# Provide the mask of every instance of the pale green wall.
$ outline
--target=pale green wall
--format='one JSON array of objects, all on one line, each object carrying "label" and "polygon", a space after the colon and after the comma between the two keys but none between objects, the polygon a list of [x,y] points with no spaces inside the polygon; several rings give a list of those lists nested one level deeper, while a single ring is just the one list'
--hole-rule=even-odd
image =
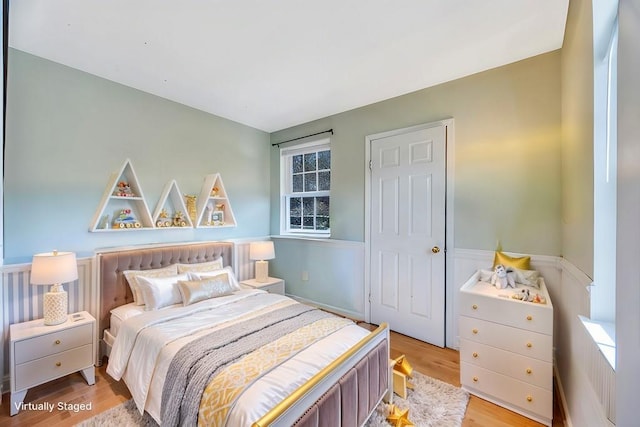
[{"label": "pale green wall", "polygon": [[561,52],[562,114],[562,255],[569,261],[589,276],[593,277],[593,149],[593,114],[594,110],[593,95],[593,51],[592,8],[590,0],[573,0],[570,4],[564,43]]},{"label": "pale green wall", "polygon": [[[30,261],[33,253],[58,249],[90,254],[95,248],[145,243],[219,239],[265,235],[269,233],[269,135],[264,132],[190,108],[17,50],[9,50],[4,196],[5,210],[5,263]],[[152,213],[166,183],[174,178],[183,193],[198,193],[205,175],[220,171],[239,227],[226,229],[201,229],[107,233],[89,233],[88,228],[111,173],[119,169],[127,157],[131,160]]]},{"label": "pale green wall", "polygon": [[[451,82],[277,132],[270,135],[273,143],[332,128],[332,192],[331,197],[332,239],[364,241],[365,195],[365,139],[367,135],[451,117],[455,119],[455,196],[454,200],[455,248],[494,249],[498,239],[506,251],[552,255],[561,255],[560,194],[560,53],[556,51]],[[279,233],[279,152],[275,147],[271,154],[272,193],[271,230],[274,235]]]}]

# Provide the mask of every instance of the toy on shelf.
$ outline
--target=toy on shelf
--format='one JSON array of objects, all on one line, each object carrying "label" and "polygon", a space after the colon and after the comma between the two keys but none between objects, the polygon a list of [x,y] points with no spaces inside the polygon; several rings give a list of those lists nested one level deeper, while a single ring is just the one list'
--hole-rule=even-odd
[{"label": "toy on shelf", "polygon": [[540,304],[546,304],[546,299],[543,295],[537,294],[539,293],[534,294],[528,289],[523,289],[518,293],[512,295],[513,299]]},{"label": "toy on shelf", "polygon": [[502,264],[497,264],[494,269],[494,272],[491,278],[491,284],[496,286],[499,289],[503,289],[508,287],[515,288],[516,286],[514,277],[515,273],[510,269],[505,268]]},{"label": "toy on shelf", "polygon": [[119,181],[113,195],[119,197],[135,197],[135,195],[132,191],[128,182],[124,181]]},{"label": "toy on shelf", "polygon": [[122,209],[116,218],[114,218],[113,224],[114,228],[120,228],[118,229],[129,228],[141,228],[141,223],[135,219],[132,215],[131,209]]}]

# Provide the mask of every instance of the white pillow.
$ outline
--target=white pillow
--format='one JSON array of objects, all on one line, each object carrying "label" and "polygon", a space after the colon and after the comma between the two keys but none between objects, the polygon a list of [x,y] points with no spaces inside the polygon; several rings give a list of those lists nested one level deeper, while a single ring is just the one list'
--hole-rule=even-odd
[{"label": "white pillow", "polygon": [[220,257],[212,261],[200,263],[188,264],[177,264],[177,273],[194,272],[205,272],[217,270],[224,268],[224,265],[222,257]]},{"label": "white pillow", "polygon": [[524,270],[516,268],[513,268],[515,275],[515,282],[528,286],[532,287],[539,288],[540,286],[539,282],[540,276],[539,272],[535,270]]},{"label": "white pillow", "polygon": [[164,307],[182,302],[182,297],[178,287],[178,281],[183,280],[188,280],[189,275],[185,274],[166,277],[152,277],[138,276],[137,278],[140,289],[144,298],[145,306],[145,311],[156,310]]},{"label": "white pillow", "polygon": [[153,277],[164,277],[178,275],[177,266],[173,264],[166,267],[156,269],[144,270],[128,270],[123,272],[131,289],[136,305],[143,305],[145,304],[143,296],[140,291],[137,278],[138,276]]},{"label": "white pillow", "polygon": [[228,266],[221,269],[212,271],[204,272],[189,272],[190,280],[200,280],[217,276],[223,274],[228,274],[228,281],[234,291],[242,289],[234,275],[232,268]]}]

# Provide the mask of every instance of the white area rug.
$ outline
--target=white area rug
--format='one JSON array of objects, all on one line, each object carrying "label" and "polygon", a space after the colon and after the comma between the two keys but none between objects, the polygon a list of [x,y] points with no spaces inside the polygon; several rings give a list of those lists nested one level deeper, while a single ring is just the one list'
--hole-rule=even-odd
[{"label": "white area rug", "polygon": [[[409,419],[418,427],[456,427],[461,426],[469,399],[468,393],[459,388],[414,371],[412,382],[415,386],[415,390],[410,390],[406,400],[394,395],[394,404],[402,409],[409,408]],[[80,427],[157,427],[157,423],[147,414],[141,416],[136,409],[132,399],[79,424]],[[386,420],[389,409],[387,404],[381,403],[365,426],[370,427],[386,427],[390,425]]]}]

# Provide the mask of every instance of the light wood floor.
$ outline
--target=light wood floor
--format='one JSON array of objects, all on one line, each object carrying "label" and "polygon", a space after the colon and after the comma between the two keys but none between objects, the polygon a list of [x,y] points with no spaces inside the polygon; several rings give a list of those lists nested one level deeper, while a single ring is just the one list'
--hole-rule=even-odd
[{"label": "light wood floor", "polygon": [[[13,417],[9,416],[10,394],[3,395],[0,413],[0,426],[57,427],[71,426],[109,408],[116,406],[130,398],[129,392],[121,382],[115,382],[106,372],[106,364],[96,369],[96,384],[90,387],[86,384],[80,374],[76,373],[29,390],[24,403],[42,404],[46,402],[51,403],[56,407],[51,413],[40,410],[25,410]],[[456,350],[438,348],[399,334],[391,333],[391,356],[395,357],[405,353],[415,370],[459,387],[459,354]],[[471,395],[463,426],[468,427],[474,426],[497,427],[516,426],[521,427],[538,427],[543,425]],[[58,402],[72,404],[91,404],[93,410],[89,411],[58,410]],[[556,393],[553,427],[565,426]]]}]

